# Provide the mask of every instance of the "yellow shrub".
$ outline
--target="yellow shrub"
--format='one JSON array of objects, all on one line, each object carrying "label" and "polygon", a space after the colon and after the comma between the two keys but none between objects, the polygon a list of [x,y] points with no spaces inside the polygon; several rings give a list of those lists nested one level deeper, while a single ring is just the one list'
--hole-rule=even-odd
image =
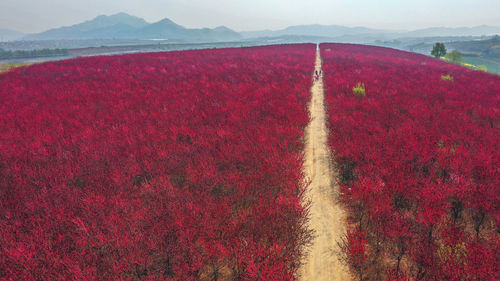
[{"label": "yellow shrub", "polygon": [[442,244],[440,242],[440,245],[437,251],[437,258],[438,256],[440,262],[443,264],[451,262],[458,265],[466,265],[467,249],[465,243],[462,242],[462,243],[454,245],[450,245]]},{"label": "yellow shrub", "polygon": [[358,82],[354,88],[353,89],[353,94],[358,97],[365,97],[366,95],[366,91],[364,83]]},{"label": "yellow shrub", "polygon": [[454,78],[448,74],[449,75],[442,75],[441,78],[443,81],[454,81]]}]

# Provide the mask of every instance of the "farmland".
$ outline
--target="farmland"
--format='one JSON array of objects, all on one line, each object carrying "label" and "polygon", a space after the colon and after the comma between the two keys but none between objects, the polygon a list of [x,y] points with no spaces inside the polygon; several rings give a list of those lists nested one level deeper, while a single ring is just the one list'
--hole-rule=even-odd
[{"label": "farmland", "polygon": [[498,280],[498,252],[500,248],[498,237],[499,215],[499,182],[500,77],[470,70],[420,55],[383,48],[344,44],[322,44],[321,49],[324,60],[325,82],[327,86],[326,103],[329,109],[330,145],[337,161],[344,194],[343,199],[350,214],[350,229],[345,240],[348,261],[358,280],[467,280]]},{"label": "farmland", "polygon": [[[85,57],[13,68],[0,75],[0,280],[349,280],[498,280],[500,185],[500,77],[417,54],[379,47],[345,44],[321,44],[319,53],[314,44],[268,46]],[[312,79],[313,70],[325,73]]]},{"label": "farmland", "polygon": [[0,78],[0,279],[7,280],[211,280],[235,278],[242,280],[292,280],[297,268],[302,246],[310,234],[303,226],[306,211],[299,202],[303,191],[302,161],[303,129],[309,121],[306,104],[309,98],[310,72],[314,61],[315,45],[303,45],[196,51],[86,58],[48,63],[14,69]]}]

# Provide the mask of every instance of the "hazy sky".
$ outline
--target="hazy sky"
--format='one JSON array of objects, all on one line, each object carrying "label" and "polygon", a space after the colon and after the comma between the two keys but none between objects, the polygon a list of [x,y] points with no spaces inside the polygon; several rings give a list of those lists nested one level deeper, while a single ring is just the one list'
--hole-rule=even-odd
[{"label": "hazy sky", "polygon": [[124,12],[141,17],[150,22],[154,22],[167,17],[186,27],[213,27],[224,25],[237,30],[279,29],[290,25],[315,23],[354,26],[359,25],[376,28],[399,29],[415,29],[433,26],[446,26],[450,27],[482,25],[483,24],[500,26],[500,0],[148,0],[147,0],[0,0],[0,28],[7,28],[27,32],[38,32],[51,28],[75,24],[102,14],[108,15],[120,12]]}]

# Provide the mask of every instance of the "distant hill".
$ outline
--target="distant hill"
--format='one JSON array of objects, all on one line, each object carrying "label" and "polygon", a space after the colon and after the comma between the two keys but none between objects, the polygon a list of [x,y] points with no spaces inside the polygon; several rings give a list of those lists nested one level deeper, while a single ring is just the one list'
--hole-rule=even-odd
[{"label": "distant hill", "polygon": [[236,40],[241,38],[240,34],[225,27],[220,27],[213,29],[189,29],[175,23],[169,19],[165,19],[151,24],[140,18],[123,13],[108,16],[101,15],[92,20],[78,24],[49,30],[36,34],[31,34],[24,37],[23,40],[77,40],[100,39],[162,39],[187,41],[191,42]]},{"label": "distant hill", "polygon": [[482,26],[470,27],[447,28],[445,27],[436,27],[423,29],[407,32],[404,35],[408,37],[431,37],[454,36],[481,36],[500,35],[500,27],[489,26],[485,25],[480,25]]},{"label": "distant hill", "polygon": [[24,35],[23,33],[14,30],[6,29],[1,29],[0,27],[0,42],[3,41],[13,41],[21,39]]},{"label": "distant hill", "polygon": [[449,37],[429,37],[404,40],[405,39],[382,42],[375,42],[376,45],[395,48],[429,55],[435,42],[443,42],[445,45],[448,51],[456,50],[470,56],[471,55],[500,58],[500,38],[499,34],[494,36],[485,36],[477,37],[479,36]]},{"label": "distant hill", "polygon": [[[153,23],[148,23],[144,19],[124,13],[121,13],[109,16],[101,15],[91,20],[70,26],[52,29],[40,33],[26,35],[21,39],[30,41],[35,40],[117,40],[132,39],[137,40],[166,39],[172,42],[190,42],[194,43],[248,40],[262,40],[267,41],[271,40],[287,42],[296,38],[300,41],[307,37],[314,41],[331,42],[365,43],[369,44],[394,40],[405,41],[416,39],[426,41],[416,43],[425,43],[430,40],[444,40],[448,38],[471,37],[500,35],[500,27],[482,25],[474,27],[461,27],[457,28],[435,27],[410,31],[406,30],[387,30],[364,27],[350,27],[338,25],[297,25],[278,30],[265,30],[238,32],[223,26],[215,28],[203,28],[195,29],[182,26],[167,18]],[[17,40],[23,34],[5,35],[4,40]],[[2,38],[2,30],[0,30],[0,38]]]},{"label": "distant hill", "polygon": [[470,54],[480,55],[484,57],[495,57],[500,59],[500,36],[497,35],[487,40],[477,40],[461,42],[455,42],[448,44],[448,48]]},{"label": "distant hill", "polygon": [[89,39],[118,38],[126,38],[132,35],[133,31],[149,24],[146,21],[140,18],[123,13],[108,16],[101,15],[91,20],[70,26],[52,29],[40,33],[27,35],[22,39],[27,40],[66,40]]},{"label": "distant hill", "polygon": [[390,32],[388,31],[367,28],[363,27],[350,27],[335,25],[322,25],[316,24],[314,25],[300,25],[288,27],[284,29],[275,31],[269,30],[242,32],[241,33],[245,38],[260,37],[273,37],[287,35],[302,35],[324,37],[331,37],[329,38],[339,37],[347,35],[381,34],[388,33]]},{"label": "distant hill", "polygon": [[453,51],[460,51],[464,60],[467,63],[478,66],[486,66],[488,71],[495,74],[500,74],[500,35],[495,35],[493,36],[475,36],[441,37],[409,38],[411,39],[404,38],[397,40],[388,41],[384,42],[380,41],[374,43],[379,46],[387,47],[429,55],[433,47],[436,42],[443,42],[448,52]]},{"label": "distant hill", "polygon": [[187,29],[179,25],[168,19],[163,19],[163,20],[150,24],[139,29],[137,33],[142,38],[157,39],[162,38],[168,38],[185,39],[187,34]]},{"label": "distant hill", "polygon": [[489,36],[497,34],[500,35],[500,27],[488,26],[484,25],[475,27],[464,27],[456,28],[436,27],[416,30],[412,31],[398,30],[385,30],[362,27],[350,27],[335,25],[298,25],[279,30],[267,30],[240,32],[245,38],[268,37],[274,37],[286,35],[303,35],[325,37],[329,38],[337,42],[372,42],[375,40],[387,40],[401,38],[415,38],[438,37],[451,37],[474,36]]},{"label": "distant hill", "polygon": [[204,41],[208,42],[213,41],[226,41],[237,40],[243,38],[240,34],[228,28],[223,26],[212,29],[207,28],[199,29],[189,29],[177,24],[169,19],[164,19],[158,22],[150,24],[138,30],[134,38],[143,39],[170,39],[195,42]]}]

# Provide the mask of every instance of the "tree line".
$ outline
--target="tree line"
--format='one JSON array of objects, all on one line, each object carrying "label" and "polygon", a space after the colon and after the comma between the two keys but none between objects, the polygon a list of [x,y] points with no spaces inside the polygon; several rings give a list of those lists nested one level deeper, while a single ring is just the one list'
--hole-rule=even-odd
[{"label": "tree line", "polygon": [[27,50],[15,50],[17,51],[1,50],[0,48],[0,59],[4,59],[25,58],[41,57],[52,56],[64,56],[69,55],[69,53],[68,49],[49,49]]}]

